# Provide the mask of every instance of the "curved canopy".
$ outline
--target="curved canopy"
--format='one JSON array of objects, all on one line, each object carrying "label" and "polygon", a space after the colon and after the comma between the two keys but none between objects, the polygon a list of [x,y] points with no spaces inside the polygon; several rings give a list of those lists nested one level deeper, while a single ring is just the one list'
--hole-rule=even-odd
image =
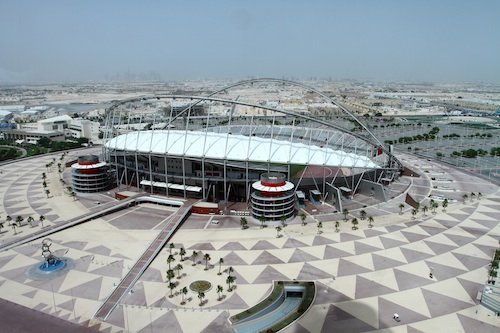
[{"label": "curved canopy", "polygon": [[287,164],[329,166],[355,168],[376,168],[380,167],[367,157],[332,149],[327,147],[322,147],[300,143],[253,136],[249,136],[221,133],[194,131],[166,130],[156,130],[154,131],[142,131],[132,132],[118,136],[108,141],[105,145],[108,149],[135,151],[143,153],[166,154],[179,157],[216,159],[232,161],[242,161]]}]

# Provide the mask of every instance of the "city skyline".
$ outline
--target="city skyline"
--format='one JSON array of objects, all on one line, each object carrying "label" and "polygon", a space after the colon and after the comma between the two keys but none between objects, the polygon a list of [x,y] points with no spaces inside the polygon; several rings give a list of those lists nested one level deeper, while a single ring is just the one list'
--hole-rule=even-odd
[{"label": "city skyline", "polygon": [[360,1],[274,2],[255,1],[250,4],[221,1],[208,3],[197,1],[187,3],[178,1],[137,3],[111,1],[103,3],[95,1],[72,3],[60,1],[41,2],[31,1],[3,1],[0,5],[0,38],[4,51],[0,55],[0,84],[93,81],[147,79],[159,80],[236,79],[250,76],[347,79],[385,81],[403,81],[500,83],[500,63],[497,59],[500,47],[496,41],[500,34],[500,22],[495,18],[500,9],[499,2],[485,0],[478,2],[452,1],[405,3],[394,1]]}]

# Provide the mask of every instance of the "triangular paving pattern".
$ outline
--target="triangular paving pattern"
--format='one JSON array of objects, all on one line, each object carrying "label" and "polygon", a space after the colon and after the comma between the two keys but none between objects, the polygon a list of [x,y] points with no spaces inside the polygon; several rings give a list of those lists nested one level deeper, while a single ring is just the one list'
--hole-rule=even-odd
[{"label": "triangular paving pattern", "polygon": [[340,242],[345,242],[357,240],[361,239],[365,239],[363,237],[349,233],[343,232],[341,233],[340,234]]},{"label": "triangular paving pattern", "polygon": [[[382,329],[404,324],[404,323],[421,321],[429,318],[421,314],[407,308],[400,304],[397,304],[385,299],[381,296],[378,300],[379,304],[378,308],[379,310],[378,314],[379,318],[379,329]],[[396,313],[400,316],[401,322],[398,322],[393,319],[393,314]]]},{"label": "triangular paving pattern", "polygon": [[376,254],[372,254],[372,259],[374,266],[375,270],[381,270],[383,269],[396,267],[407,263],[399,261],[387,257]]},{"label": "triangular paving pattern", "polygon": [[354,241],[354,245],[356,253],[356,255],[372,252],[378,251],[381,249],[358,241]]},{"label": "triangular paving pattern", "polygon": [[162,275],[162,273],[157,269],[150,266],[149,266],[146,271],[142,274],[140,280],[144,281],[159,282],[163,282]]},{"label": "triangular paving pattern", "polygon": [[419,225],[419,227],[430,235],[432,235],[431,236],[442,232],[448,229],[433,226],[423,225]]},{"label": "triangular paving pattern", "polygon": [[228,319],[230,314],[226,311],[224,311],[212,321],[210,323],[201,333],[216,333],[214,332],[221,333],[233,333],[233,329]]},{"label": "triangular paving pattern", "polygon": [[71,241],[61,244],[63,245],[72,248],[80,250],[83,250],[88,244],[87,242],[77,241]]},{"label": "triangular paving pattern", "polygon": [[478,292],[483,290],[484,285],[479,283],[459,278],[457,278],[457,280],[462,286],[464,290],[468,293],[471,298],[471,299],[475,300],[478,294]]},{"label": "triangular paving pattern", "polygon": [[465,266],[470,270],[474,270],[480,267],[487,266],[490,262],[491,261],[486,259],[475,257],[474,257],[463,254],[452,252],[453,255]]},{"label": "triangular paving pattern", "polygon": [[421,234],[403,230],[401,232],[409,242],[413,243],[423,239],[429,237],[429,236]]},{"label": "triangular paving pattern", "polygon": [[100,245],[89,249],[87,249],[84,251],[101,255],[108,256],[110,255],[111,251],[110,249],[102,245]]},{"label": "triangular paving pattern", "polygon": [[346,260],[342,259],[339,260],[338,272],[337,276],[341,276],[352,275],[363,273],[371,271],[370,269],[363,267]]},{"label": "triangular paving pattern", "polygon": [[106,320],[107,323],[123,328],[125,328],[125,320],[124,311],[125,311],[121,306],[117,306],[111,313],[107,319]]},{"label": "triangular paving pattern", "polygon": [[324,255],[323,259],[329,259],[345,257],[352,256],[352,254],[327,245],[325,249]]},{"label": "triangular paving pattern", "polygon": [[376,229],[367,229],[363,230],[364,233],[366,238],[373,237],[381,235],[388,233],[387,232]]},{"label": "triangular paving pattern", "polygon": [[224,265],[232,266],[243,265],[247,265],[247,263],[233,251],[223,257],[224,263]]},{"label": "triangular paving pattern", "polygon": [[[326,315],[321,332],[323,333],[340,332],[350,332],[350,333],[371,331],[377,328],[372,326],[359,319],[337,307],[331,304]],[[376,311],[373,309],[367,309],[367,311]]]},{"label": "triangular paving pattern", "polygon": [[434,278],[440,281],[448,279],[452,277],[455,277],[466,272],[464,270],[440,264],[435,262],[425,261],[428,266],[433,268],[433,270]]},{"label": "triangular paving pattern", "polygon": [[305,247],[309,246],[309,245],[297,240],[298,239],[290,238],[283,244],[282,248],[294,248]]},{"label": "triangular paving pattern", "polygon": [[[430,280],[429,279],[406,272],[402,271],[398,269],[394,269],[394,274],[398,284],[400,290],[405,290],[414,288],[421,287],[428,284],[434,282]],[[426,274],[426,272],[422,272],[422,274]]]},{"label": "triangular paving pattern", "polygon": [[471,227],[469,226],[460,226],[461,229],[474,236],[477,237],[483,236],[485,234],[489,231],[488,229]]},{"label": "triangular paving pattern", "polygon": [[289,280],[289,278],[278,271],[274,268],[270,266],[267,266],[259,275],[253,282],[253,284],[258,284],[269,283],[273,281],[274,280]]},{"label": "triangular paving pattern", "polygon": [[[316,284],[316,294],[314,304],[322,304],[335,303],[347,301],[352,300],[351,298],[333,288],[330,287],[318,281],[314,284]],[[335,281],[332,280],[331,286],[335,287]]]},{"label": "triangular paving pattern", "polygon": [[409,242],[402,241],[387,237],[381,236],[379,238],[385,249],[387,249],[404,245],[408,243]]},{"label": "triangular paving pattern", "polygon": [[491,229],[498,225],[498,217],[494,220],[489,220],[473,218],[471,220],[489,229]]},{"label": "triangular paving pattern", "polygon": [[[429,240],[424,240],[425,244],[437,255],[448,252],[458,247],[451,241],[442,234],[438,237],[442,238],[437,240],[435,236],[433,241]],[[445,242],[447,242],[450,244],[445,244]]]},{"label": "triangular paving pattern", "polygon": [[454,213],[450,212],[449,214],[448,212],[448,215],[456,219],[461,222],[468,218],[470,215],[471,214],[466,214]]},{"label": "triangular paving pattern", "polygon": [[33,297],[37,294],[37,290],[33,290],[28,292],[27,292],[23,294],[22,295],[29,298],[35,298]]},{"label": "triangular paving pattern", "polygon": [[72,288],[63,292],[61,294],[77,297],[95,300],[99,300],[99,296],[101,288],[102,280],[102,276]]},{"label": "triangular paving pattern", "polygon": [[385,229],[389,232],[393,232],[406,228],[406,226],[404,225],[388,225],[390,226],[386,226]]},{"label": "triangular paving pattern", "polygon": [[319,236],[315,236],[312,245],[315,246],[320,245],[324,245],[328,244],[335,243],[334,241],[328,238],[321,236],[317,235]]},{"label": "triangular paving pattern", "polygon": [[238,242],[228,242],[220,248],[218,249],[221,250],[227,250],[231,251],[240,250],[246,250],[246,248]]},{"label": "triangular paving pattern", "polygon": [[277,246],[274,245],[268,241],[264,240],[260,240],[250,249],[253,250],[262,250],[273,249],[277,249]]},{"label": "triangular paving pattern", "polygon": [[475,240],[475,238],[468,237],[452,234],[444,233],[444,235],[455,243],[459,246],[462,246],[471,242]]},{"label": "triangular paving pattern", "polygon": [[464,332],[473,333],[498,333],[500,327],[491,325],[482,321],[477,320],[473,318],[468,317],[464,315],[457,313],[457,316],[464,330]]},{"label": "triangular paving pattern", "polygon": [[9,262],[10,262],[10,260],[17,256],[17,254],[13,254],[13,255],[6,256],[4,257],[0,257],[0,269]]},{"label": "triangular paving pattern", "polygon": [[434,219],[434,220],[443,226],[448,229],[449,228],[456,227],[454,226],[458,225],[458,222],[454,220],[450,220]]},{"label": "triangular paving pattern", "polygon": [[318,258],[300,249],[296,249],[293,254],[288,261],[289,263],[296,262],[303,262],[314,261],[318,260]]},{"label": "triangular paving pattern", "polygon": [[473,244],[473,245],[487,255],[487,256],[492,257],[495,252],[495,250],[498,248],[495,246],[485,245],[474,243]]},{"label": "triangular paving pattern", "polygon": [[252,263],[252,265],[269,264],[280,264],[284,262],[278,258],[267,251],[265,249]]},{"label": "triangular paving pattern", "polygon": [[361,276],[356,276],[356,287],[355,298],[357,299],[369,297],[382,295],[395,292],[396,290],[391,289],[376,282],[365,278]]},{"label": "triangular paving pattern", "polygon": [[193,249],[205,251],[213,251],[215,250],[214,246],[210,243],[197,243],[188,248],[189,249]]},{"label": "triangular paving pattern", "polygon": [[430,312],[432,317],[436,317],[455,312],[468,308],[472,306],[470,303],[463,302],[454,298],[449,297],[444,295],[433,292],[426,289],[422,289],[422,293],[425,299]]},{"label": "triangular paving pattern", "polygon": [[122,260],[120,265],[120,263],[115,263],[98,268],[90,272],[90,273],[100,275],[117,278],[121,278],[122,276],[123,266],[123,262]]},{"label": "triangular paving pattern", "polygon": [[249,306],[237,293],[233,292],[226,292],[226,296],[227,298],[224,302],[224,307],[228,308],[229,309],[245,309],[249,308]]},{"label": "triangular paving pattern", "polygon": [[403,254],[408,262],[409,263],[426,259],[432,256],[430,254],[402,247],[400,247],[400,249]]},{"label": "triangular paving pattern", "polygon": [[321,279],[332,278],[332,275],[329,274],[313,266],[306,262],[305,262],[302,269],[296,279],[299,280],[316,280]]},{"label": "triangular paving pattern", "polygon": [[173,311],[169,311],[162,315],[151,323],[138,332],[142,333],[159,332],[163,332],[168,326],[168,333],[183,333],[182,329],[177,320]]},{"label": "triangular paving pattern", "polygon": [[73,299],[71,299],[69,300],[57,305],[58,308],[61,308],[69,311],[73,311],[74,307],[75,300]]}]

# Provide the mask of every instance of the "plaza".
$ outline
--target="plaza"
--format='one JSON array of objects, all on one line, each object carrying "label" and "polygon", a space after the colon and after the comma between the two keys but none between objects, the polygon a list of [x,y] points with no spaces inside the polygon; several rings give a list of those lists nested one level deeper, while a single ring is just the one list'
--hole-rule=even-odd
[{"label": "plaza", "polygon": [[[313,280],[316,284],[316,297],[311,308],[283,332],[360,332],[377,331],[406,332],[431,332],[445,327],[455,332],[497,332],[499,323],[492,311],[480,305],[477,298],[488,278],[488,267],[499,240],[500,196],[496,185],[453,168],[409,155],[399,155],[401,161],[419,173],[422,177],[401,177],[400,183],[389,186],[402,187],[391,200],[363,208],[374,220],[373,229],[361,218],[354,197],[348,218],[358,217],[360,223],[357,231],[338,213],[308,214],[304,226],[298,216],[283,228],[283,237],[277,238],[273,227],[261,228],[258,223],[250,222],[248,230],[241,230],[240,216],[192,214],[171,239],[176,260],[172,266],[182,263],[178,285],[171,298],[165,273],[170,249],[165,247],[105,321],[94,319],[95,312],[124,276],[176,209],[152,204],[141,204],[79,225],[51,235],[53,251],[75,260],[75,267],[63,276],[43,281],[30,280],[26,275],[27,269],[41,260],[41,239],[0,253],[0,294],[3,299],[72,323],[106,332],[161,332],[167,327],[170,332],[233,332],[228,318],[256,304],[269,293],[273,280]],[[0,216],[33,216],[37,221],[40,214],[45,216],[44,227],[54,225],[78,216],[116,203],[112,193],[79,194],[76,200],[66,193],[57,171],[46,168],[46,164],[60,155],[45,155],[0,166],[2,173]],[[451,202],[444,212],[440,206],[435,212],[420,213],[413,219],[408,204],[399,215],[399,207],[408,193],[424,204],[432,197],[446,196]],[[206,293],[205,302],[201,307],[195,293],[189,292],[183,305],[180,288],[200,279],[209,281],[213,287]],[[236,277],[234,291],[228,291],[224,281],[230,266]],[[2,243],[14,237],[14,231],[5,224],[0,239]],[[42,228],[25,226],[16,229],[20,238]],[[85,153],[100,153],[97,148],[69,152],[67,160]],[[450,182],[432,181],[432,175],[445,172]],[[41,183],[45,171],[50,194],[46,195]],[[481,198],[468,198],[464,203],[462,195],[481,192]],[[180,261],[179,249],[186,249],[185,261]],[[206,253],[211,257],[206,271],[203,258]],[[225,287],[220,298],[216,291],[217,284]],[[316,220],[322,221],[323,227],[319,235]],[[339,221],[340,232],[335,231],[334,221]],[[198,252],[193,267],[192,251]],[[70,177],[70,170],[63,170],[64,177]],[[393,313],[399,314],[400,322],[393,319]],[[218,275],[220,257],[222,274]]]}]

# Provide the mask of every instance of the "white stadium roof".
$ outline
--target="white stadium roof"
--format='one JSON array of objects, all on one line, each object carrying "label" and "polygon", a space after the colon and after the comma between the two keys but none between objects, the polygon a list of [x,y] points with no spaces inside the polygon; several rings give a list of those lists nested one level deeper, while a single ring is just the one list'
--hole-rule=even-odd
[{"label": "white stadium roof", "polygon": [[318,146],[300,143],[253,136],[247,136],[222,133],[194,131],[169,130],[157,130],[153,131],[135,131],[115,137],[106,143],[107,148],[119,150],[136,151],[142,153],[165,154],[172,156],[181,156],[194,158],[223,159],[234,161],[267,162],[285,164],[338,166],[356,168],[375,168],[379,166],[367,157],[328,148],[322,148]]}]

